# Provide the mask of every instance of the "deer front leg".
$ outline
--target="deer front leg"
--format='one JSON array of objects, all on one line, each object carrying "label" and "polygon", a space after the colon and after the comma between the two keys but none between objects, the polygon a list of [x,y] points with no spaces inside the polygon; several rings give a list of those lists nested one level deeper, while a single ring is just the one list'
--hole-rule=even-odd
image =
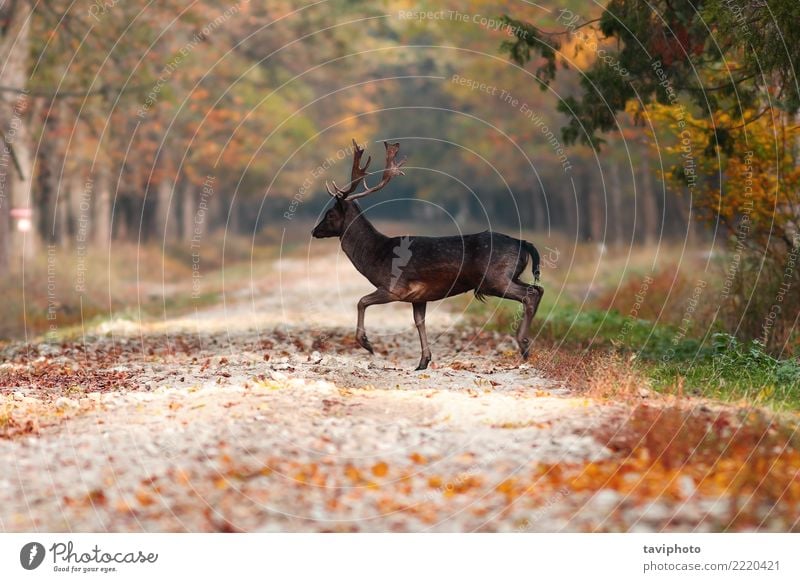
[{"label": "deer front leg", "polygon": [[374,350],[369,341],[366,334],[364,324],[365,312],[366,308],[372,305],[389,303],[395,300],[391,296],[385,289],[379,289],[365,296],[360,299],[357,306],[358,312],[356,339],[359,345],[370,352],[374,354]]},{"label": "deer front leg", "polygon": [[430,362],[431,360],[431,353],[428,344],[425,326],[426,302],[422,302],[420,303],[413,303],[413,311],[415,323],[419,334],[421,346],[421,359],[416,370],[425,370]]}]

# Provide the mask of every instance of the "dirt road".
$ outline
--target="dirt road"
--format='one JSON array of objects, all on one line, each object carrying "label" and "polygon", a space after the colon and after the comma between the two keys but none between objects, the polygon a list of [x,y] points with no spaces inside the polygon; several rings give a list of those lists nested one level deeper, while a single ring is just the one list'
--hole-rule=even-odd
[{"label": "dirt road", "polygon": [[611,434],[629,418],[633,404],[592,400],[544,377],[518,360],[512,338],[459,325],[459,316],[448,303],[429,306],[428,325],[436,367],[425,372],[413,372],[420,352],[409,305],[376,306],[367,310],[367,332],[379,353],[372,357],[354,343],[355,302],[372,289],[340,255],[308,260],[278,260],[271,278],[211,309],[187,317],[145,323],[115,322],[87,331],[86,337],[59,345],[12,346],[3,353],[2,399],[6,437],[0,441],[0,530],[115,531],[521,531],[714,529],[729,503],[696,493],[691,478],[676,481],[642,500],[617,486],[606,486],[600,473],[589,488],[575,480],[619,455],[602,435]]}]

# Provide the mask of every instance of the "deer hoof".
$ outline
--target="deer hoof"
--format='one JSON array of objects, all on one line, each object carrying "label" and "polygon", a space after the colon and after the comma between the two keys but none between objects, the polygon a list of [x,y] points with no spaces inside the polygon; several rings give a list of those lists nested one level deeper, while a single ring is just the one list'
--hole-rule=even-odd
[{"label": "deer hoof", "polygon": [[520,353],[524,362],[528,359],[531,345],[529,338],[525,338],[520,341]]},{"label": "deer hoof", "polygon": [[359,345],[374,355],[374,350],[366,335],[362,333],[362,335],[357,336],[357,341]]},{"label": "deer hoof", "polygon": [[431,360],[430,356],[427,358],[423,358],[420,362],[418,366],[415,370],[415,371],[426,370]]}]

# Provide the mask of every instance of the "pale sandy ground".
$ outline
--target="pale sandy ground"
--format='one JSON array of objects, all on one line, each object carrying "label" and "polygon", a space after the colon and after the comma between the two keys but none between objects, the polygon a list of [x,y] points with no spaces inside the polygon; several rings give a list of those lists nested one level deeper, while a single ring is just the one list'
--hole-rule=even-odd
[{"label": "pale sandy ground", "polygon": [[[538,496],[535,468],[544,464],[583,463],[613,454],[590,434],[598,425],[620,425],[629,405],[596,402],[547,379],[515,358],[497,356],[515,349],[510,336],[500,335],[490,348],[468,340],[476,330],[460,325],[452,302],[429,306],[428,324],[436,368],[417,373],[418,343],[409,305],[375,306],[367,311],[367,331],[376,348],[390,353],[371,356],[353,344],[357,297],[372,291],[368,283],[339,255],[312,260],[290,259],[276,262],[273,278],[254,285],[256,298],[241,292],[222,305],[182,318],[139,325],[129,322],[106,324],[86,335],[88,347],[112,344],[133,347],[114,367],[133,378],[132,390],[88,392],[57,401],[60,422],[43,423],[39,433],[0,441],[0,530],[119,531],[522,531],[705,529],[694,517],[716,509],[711,501],[631,507],[611,489],[592,494],[549,488]],[[502,493],[502,484],[510,478],[530,482],[531,494],[512,499]],[[195,347],[165,354],[137,348],[139,344],[180,345],[181,340]],[[54,346],[46,353],[79,367],[81,359]],[[8,398],[37,398],[36,392],[21,388]]]}]

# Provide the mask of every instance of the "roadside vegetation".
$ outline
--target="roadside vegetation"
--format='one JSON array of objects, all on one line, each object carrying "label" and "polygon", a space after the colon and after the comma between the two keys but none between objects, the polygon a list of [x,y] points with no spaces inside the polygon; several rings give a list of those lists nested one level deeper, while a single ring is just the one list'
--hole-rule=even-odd
[{"label": "roadside vegetation", "polygon": [[[587,264],[585,255],[592,251],[584,245],[569,254],[581,256],[581,266],[571,270],[553,269],[545,272],[545,296],[531,331],[535,339],[534,362],[548,374],[581,383],[597,392],[619,395],[628,383],[631,390],[649,389],[668,394],[690,395],[792,411],[800,410],[800,363],[797,358],[797,334],[787,336],[782,351],[768,350],[760,340],[740,340],[730,332],[731,308],[719,299],[725,275],[723,266],[727,257],[721,257],[699,277],[707,255],[681,257],[681,248],[642,249],[599,258]],[[519,304],[490,298],[486,303],[470,301],[465,305],[467,320],[490,330],[506,331],[517,324],[520,314]],[[646,274],[657,251],[671,266]],[[602,264],[602,269],[589,268]]]},{"label": "roadside vegetation", "polygon": [[[259,234],[257,239],[219,232],[209,237],[197,248],[175,242],[163,247],[153,243],[139,245],[120,241],[109,250],[89,249],[81,256],[69,249],[44,249],[26,262],[24,269],[12,267],[10,276],[0,282],[0,292],[5,299],[0,305],[0,343],[15,340],[57,339],[110,320],[131,320],[173,317],[220,302],[223,294],[230,295],[250,288],[252,282],[257,282],[254,291],[258,293],[258,284],[269,272],[280,251],[280,234],[271,229]],[[290,237],[284,241],[284,252],[295,247],[298,242]]]}]

